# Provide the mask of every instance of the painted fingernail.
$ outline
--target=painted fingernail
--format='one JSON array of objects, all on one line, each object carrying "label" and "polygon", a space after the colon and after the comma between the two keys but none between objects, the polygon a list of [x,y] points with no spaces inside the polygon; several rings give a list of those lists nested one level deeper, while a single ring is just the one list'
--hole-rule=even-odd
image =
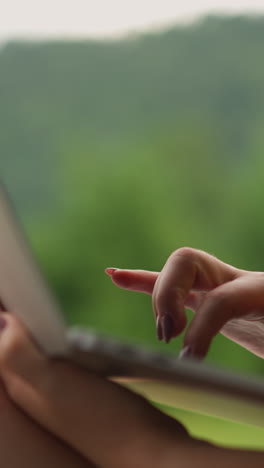
[{"label": "painted fingernail", "polygon": [[192,358],[195,356],[192,354],[192,350],[191,346],[185,346],[181,351],[179,354],[178,359],[181,360],[187,358]]},{"label": "painted fingernail", "polygon": [[172,317],[168,314],[167,314],[162,317],[161,318],[161,322],[163,334],[166,344],[167,342],[168,344],[172,337],[174,328],[174,325]]},{"label": "painted fingernail", "polygon": [[4,315],[0,315],[0,331],[1,331],[6,327],[7,323],[6,319],[2,316]]},{"label": "painted fingernail", "polygon": [[118,269],[116,268],[110,267],[105,269],[105,273],[109,275],[110,276],[114,275],[112,274]]},{"label": "painted fingernail", "polygon": [[156,326],[157,336],[160,341],[163,339],[163,331],[161,323],[160,316],[157,316],[156,322]]}]

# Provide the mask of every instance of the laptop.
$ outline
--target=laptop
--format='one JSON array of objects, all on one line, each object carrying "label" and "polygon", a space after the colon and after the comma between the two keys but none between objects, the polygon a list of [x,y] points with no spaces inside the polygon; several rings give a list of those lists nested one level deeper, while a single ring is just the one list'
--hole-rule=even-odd
[{"label": "laptop", "polygon": [[37,263],[8,194],[0,182],[0,309],[16,315],[23,323],[34,340],[48,356],[65,358],[96,373],[113,380],[143,395],[153,401],[175,407],[253,425],[264,427],[264,379],[247,377],[231,372],[222,370],[194,360],[186,359],[181,361],[171,355],[167,356],[150,349],[117,341],[88,329],[67,327],[62,308],[54,296]]}]

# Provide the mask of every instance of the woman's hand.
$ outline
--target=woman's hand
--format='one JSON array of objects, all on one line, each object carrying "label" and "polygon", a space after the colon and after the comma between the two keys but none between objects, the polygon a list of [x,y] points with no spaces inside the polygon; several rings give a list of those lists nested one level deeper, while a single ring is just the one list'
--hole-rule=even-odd
[{"label": "woman's hand", "polygon": [[180,248],[171,255],[160,273],[138,270],[125,270],[109,268],[105,271],[110,274],[114,283],[123,288],[146,293],[152,295],[153,308],[157,326],[157,333],[159,338],[169,342],[172,337],[176,337],[185,329],[187,322],[186,318],[185,307],[192,309],[195,315],[185,333],[183,355],[192,355],[198,358],[203,358],[207,353],[213,338],[219,332],[259,356],[264,358],[264,273],[241,270],[222,262],[208,253],[190,248]]},{"label": "woman's hand", "polygon": [[[47,449],[51,448],[52,452],[39,461],[38,457],[45,442],[32,438],[33,445],[37,441],[39,450],[32,447],[27,458],[31,462],[26,466],[41,465],[44,459],[52,461],[45,466],[68,467],[74,459],[74,451],[79,453],[75,460],[77,467],[81,466],[107,468],[185,468],[209,468],[213,466],[217,468],[249,468],[263,468],[264,454],[259,452],[239,451],[216,447],[191,437],[180,423],[159,411],[139,396],[117,385],[69,363],[47,359],[32,343],[22,325],[12,315],[4,313],[0,317],[0,374],[8,394],[13,402],[28,416],[49,432]],[[67,444],[64,452],[56,446],[58,439]],[[21,437],[20,452],[28,446],[22,445],[26,435],[22,432]],[[10,468],[21,466],[16,461],[8,464]],[[17,441],[9,446],[15,450],[18,446]],[[69,462],[65,459],[68,450]],[[56,465],[52,465],[57,454]],[[55,436],[53,446],[51,435]],[[4,453],[0,452],[0,462]],[[4,460],[15,460],[11,457]]]},{"label": "woman's hand", "polygon": [[50,360],[33,345],[24,328],[11,314],[3,313],[0,317],[0,376],[11,399],[28,415],[55,436],[63,441],[96,466],[103,468],[141,468],[169,466],[175,450],[179,449],[179,453],[192,443],[200,444],[190,437],[186,429],[178,422],[154,408],[143,398],[114,383],[99,377],[66,361]]}]

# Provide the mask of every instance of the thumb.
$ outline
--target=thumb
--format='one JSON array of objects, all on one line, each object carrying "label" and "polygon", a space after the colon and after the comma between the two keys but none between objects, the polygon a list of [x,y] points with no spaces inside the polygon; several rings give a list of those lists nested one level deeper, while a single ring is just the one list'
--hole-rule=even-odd
[{"label": "thumb", "polygon": [[[49,361],[34,344],[24,327],[17,318],[9,313],[1,313],[0,318],[0,373],[8,392],[12,396],[16,392],[18,380],[23,380],[29,382],[36,387],[45,387],[44,379],[47,374],[46,369],[49,365]],[[15,394],[15,398],[18,396]]]}]

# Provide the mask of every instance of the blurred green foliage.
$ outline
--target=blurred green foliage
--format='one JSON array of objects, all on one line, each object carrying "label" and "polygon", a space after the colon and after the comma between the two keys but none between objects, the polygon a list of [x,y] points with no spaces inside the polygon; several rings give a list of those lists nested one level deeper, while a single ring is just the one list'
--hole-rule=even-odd
[{"label": "blurred green foliage", "polygon": [[[202,22],[160,33],[114,42],[9,43],[0,52],[0,171],[16,200],[35,250],[46,274],[63,305],[70,323],[84,324],[125,340],[147,344],[164,352],[177,354],[181,346],[181,337],[168,346],[157,342],[149,297],[116,289],[104,272],[104,267],[137,268],[159,271],[172,251],[186,245],[205,250],[241,268],[263,270],[264,261],[263,172],[264,76],[264,18],[208,18]],[[210,350],[208,361],[250,374],[263,374],[263,361],[219,335]]]}]

